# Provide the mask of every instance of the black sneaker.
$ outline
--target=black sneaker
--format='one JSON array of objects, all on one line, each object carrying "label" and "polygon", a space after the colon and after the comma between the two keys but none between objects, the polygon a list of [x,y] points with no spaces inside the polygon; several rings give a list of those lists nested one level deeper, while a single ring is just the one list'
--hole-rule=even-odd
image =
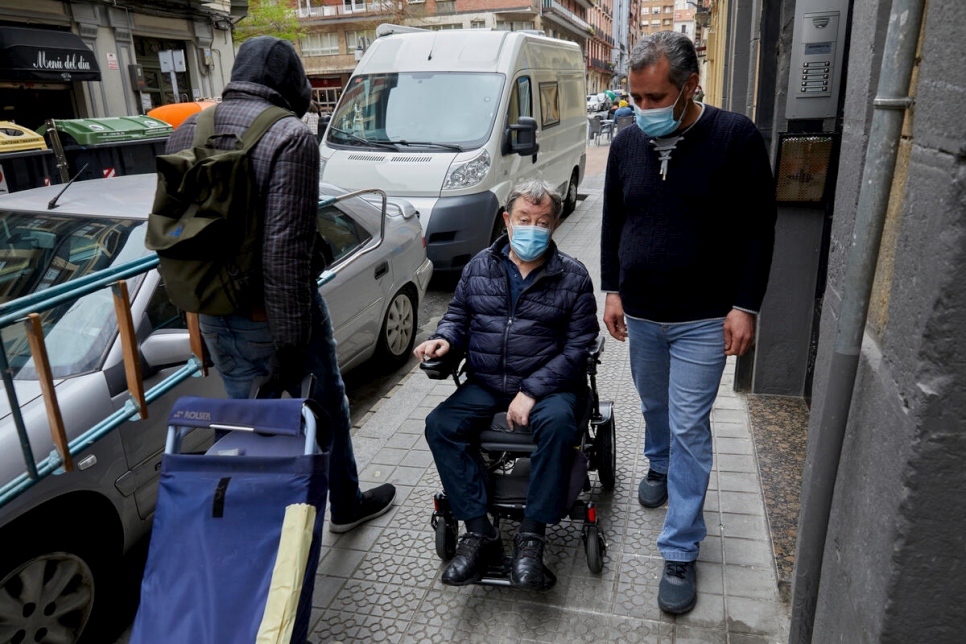
[{"label": "black sneaker", "polygon": [[502,542],[499,536],[487,537],[477,533],[467,532],[460,539],[457,546],[455,555],[441,576],[441,581],[444,585],[461,586],[478,582],[491,563],[502,561],[504,556]]},{"label": "black sneaker", "polygon": [[696,565],[694,561],[684,562],[666,561],[664,573],[659,586],[658,603],[660,609],[668,613],[677,615],[688,612],[694,608],[697,596],[696,585]]},{"label": "black sneaker", "polygon": [[645,478],[640,482],[638,491],[639,503],[646,508],[656,508],[662,506],[667,499],[667,475],[653,470],[649,470]]},{"label": "black sneaker", "polygon": [[380,516],[388,511],[392,506],[396,493],[395,486],[387,483],[364,492],[354,518],[350,521],[345,523],[337,523],[330,521],[329,530],[334,533],[345,533],[367,521]]},{"label": "black sneaker", "polygon": [[545,537],[538,534],[529,533],[517,533],[514,537],[514,549],[510,572],[510,583],[515,587],[537,590],[544,589],[544,573],[543,554],[545,542]]}]

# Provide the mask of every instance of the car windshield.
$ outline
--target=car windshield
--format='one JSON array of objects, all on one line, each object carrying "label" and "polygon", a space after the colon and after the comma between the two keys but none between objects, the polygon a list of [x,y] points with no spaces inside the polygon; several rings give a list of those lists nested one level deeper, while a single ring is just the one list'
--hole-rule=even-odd
[{"label": "car windshield", "polygon": [[457,146],[464,148],[480,147],[488,138],[498,111],[505,77],[494,73],[389,73],[356,76],[352,78],[331,121],[327,139],[331,143],[352,146],[365,146],[370,143],[374,147],[390,142],[411,147]]},{"label": "car windshield", "polygon": [[[0,305],[5,305],[18,298],[145,255],[144,239],[146,228],[144,221],[56,216],[7,211],[0,213]],[[53,378],[61,378],[97,369],[107,348],[117,331],[111,289],[103,289],[40,314]],[[18,379],[35,379],[36,375],[24,325],[16,323],[0,330],[10,366]],[[140,280],[140,276],[129,281],[130,293],[134,293]]]}]

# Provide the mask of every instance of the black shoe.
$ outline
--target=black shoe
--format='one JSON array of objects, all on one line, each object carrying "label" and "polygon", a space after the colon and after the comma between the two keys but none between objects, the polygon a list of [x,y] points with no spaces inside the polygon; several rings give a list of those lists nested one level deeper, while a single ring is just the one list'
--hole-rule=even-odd
[{"label": "black shoe", "polygon": [[330,522],[329,527],[330,532],[337,533],[345,533],[363,523],[387,512],[392,506],[396,493],[395,486],[387,483],[364,492],[355,515],[350,521],[343,523]]},{"label": "black shoe", "polygon": [[653,470],[649,470],[646,477],[640,482],[638,491],[639,503],[646,508],[657,508],[664,504],[667,499],[667,475],[657,472]]},{"label": "black shoe", "polygon": [[487,537],[477,533],[467,532],[460,538],[456,550],[456,554],[442,574],[441,580],[444,585],[461,586],[478,582],[491,563],[502,561],[504,554],[501,540],[499,536]]},{"label": "black shoe", "polygon": [[676,615],[686,613],[693,609],[696,603],[696,565],[694,561],[684,562],[666,561],[664,573],[659,586],[658,602],[660,609],[668,613]]},{"label": "black shoe", "polygon": [[545,537],[534,533],[517,533],[514,537],[514,550],[510,572],[510,581],[512,586],[534,590],[541,590],[544,586],[544,576],[545,568],[543,562],[543,554],[545,542]]}]

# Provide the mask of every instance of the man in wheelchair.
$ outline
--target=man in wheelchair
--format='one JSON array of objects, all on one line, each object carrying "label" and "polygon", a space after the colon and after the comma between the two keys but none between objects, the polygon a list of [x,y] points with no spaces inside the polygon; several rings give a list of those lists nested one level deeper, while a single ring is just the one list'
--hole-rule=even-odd
[{"label": "man in wheelchair", "polygon": [[581,432],[576,421],[578,394],[586,386],[586,356],[599,331],[592,281],[583,264],[559,251],[550,238],[562,212],[561,197],[544,181],[526,181],[511,189],[504,218],[508,233],[477,255],[465,267],[451,303],[432,337],[413,350],[420,360],[435,359],[453,351],[466,356],[468,381],[427,416],[425,433],[454,516],[466,524],[455,555],[441,577],[444,584],[458,586],[478,582],[490,564],[503,559],[502,541],[487,513],[486,473],[481,465],[477,447],[479,432],[487,427],[494,414],[505,409],[509,429],[529,428],[537,447],[530,457],[530,475],[523,520],[515,537],[510,576],[511,585],[536,590],[544,587],[543,551],[547,524],[556,524],[563,516],[572,463]]}]

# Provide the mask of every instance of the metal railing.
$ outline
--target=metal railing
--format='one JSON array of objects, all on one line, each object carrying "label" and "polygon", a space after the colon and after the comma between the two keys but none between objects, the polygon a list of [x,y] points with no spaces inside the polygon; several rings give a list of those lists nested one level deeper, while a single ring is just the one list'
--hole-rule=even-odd
[{"label": "metal railing", "polygon": [[[19,298],[0,306],[0,329],[17,324],[26,324],[32,355],[46,405],[49,425],[55,449],[43,459],[36,461],[21,411],[5,347],[0,342],[0,371],[15,427],[19,437],[25,464],[25,472],[0,486],[0,507],[51,474],[72,471],[74,457],[113,430],[134,417],[147,418],[147,405],[168,392],[187,378],[204,372],[201,340],[196,318],[189,314],[189,331],[191,335],[193,355],[183,367],[145,392],[141,380],[126,280],[154,269],[158,264],[158,256],[153,254],[117,266],[101,270],[42,291]],[[128,384],[129,398],[123,407],[72,440],[68,441],[56,397],[42,330],[39,323],[39,314],[105,288],[114,290],[115,307],[125,357],[124,361]]]},{"label": "metal railing", "polygon": [[543,14],[552,16],[556,15],[568,21],[573,25],[589,32],[591,28],[591,25],[555,0],[543,0]]}]

